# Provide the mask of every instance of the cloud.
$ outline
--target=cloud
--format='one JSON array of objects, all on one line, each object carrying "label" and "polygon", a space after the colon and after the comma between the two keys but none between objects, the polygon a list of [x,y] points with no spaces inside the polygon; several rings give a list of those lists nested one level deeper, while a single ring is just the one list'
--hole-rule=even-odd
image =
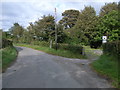
[{"label": "cloud", "polygon": [[[53,15],[54,15],[55,11],[54,13],[55,6],[57,9],[57,20],[59,20],[63,17],[61,15],[65,10],[72,9],[81,10],[85,7],[83,6],[88,6],[90,5],[94,7],[98,14],[101,7],[102,6],[107,2],[118,2],[118,0],[91,0],[93,1],[87,0],[73,0],[75,1],[71,0],[2,0],[0,6],[1,9],[0,9],[2,13],[0,13],[0,28],[4,28],[2,29],[7,30],[13,25],[13,23],[17,22],[21,25],[25,27],[27,27],[29,24],[29,22],[33,22],[37,20],[39,19],[37,18],[41,18],[41,16],[50,14]],[[2,26],[1,24],[2,22]]]}]

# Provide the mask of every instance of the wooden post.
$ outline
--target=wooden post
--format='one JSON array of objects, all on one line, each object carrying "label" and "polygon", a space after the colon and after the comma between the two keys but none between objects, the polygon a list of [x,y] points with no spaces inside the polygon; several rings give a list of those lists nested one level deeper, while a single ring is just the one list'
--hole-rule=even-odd
[{"label": "wooden post", "polygon": [[56,24],[57,20],[56,7],[55,10],[55,47],[57,51],[57,22]]}]

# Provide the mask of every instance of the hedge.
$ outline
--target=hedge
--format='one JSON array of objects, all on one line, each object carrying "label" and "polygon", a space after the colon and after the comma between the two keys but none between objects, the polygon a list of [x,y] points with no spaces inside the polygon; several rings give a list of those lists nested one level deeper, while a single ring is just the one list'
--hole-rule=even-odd
[{"label": "hedge", "polygon": [[[66,44],[58,44],[58,49],[66,50],[70,51],[74,53],[77,53],[82,54],[83,48],[82,46],[78,45]],[[55,44],[53,44],[53,48],[55,48]]]},{"label": "hedge", "polygon": [[[83,47],[79,45],[66,44],[62,43],[58,43],[58,44],[57,48],[62,50],[66,50],[70,51],[74,53],[77,53],[82,54]],[[35,41],[31,42],[32,45],[36,45],[45,47],[49,47],[50,43],[45,41]],[[53,43],[52,46],[52,48],[56,49],[55,48],[55,43]]]},{"label": "hedge", "polygon": [[90,41],[90,47],[93,48],[97,48],[101,47],[102,43],[102,40],[97,40],[99,41]]},{"label": "hedge", "polygon": [[120,56],[120,41],[113,41],[115,42],[110,42],[103,44],[103,52],[104,54],[108,54],[114,56],[116,56],[118,59]]},{"label": "hedge", "polygon": [[0,48],[4,48],[9,46],[13,46],[13,42],[9,40],[5,39],[2,39],[2,47],[0,47]]}]

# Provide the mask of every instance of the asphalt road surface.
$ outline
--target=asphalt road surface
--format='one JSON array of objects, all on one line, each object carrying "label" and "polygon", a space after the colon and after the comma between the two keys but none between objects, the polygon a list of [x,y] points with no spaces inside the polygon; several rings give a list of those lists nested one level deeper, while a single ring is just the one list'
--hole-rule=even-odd
[{"label": "asphalt road surface", "polygon": [[90,61],[89,60],[79,59],[74,59],[66,58],[58,56],[50,55],[40,51],[35,50],[30,48],[22,47],[16,47],[19,52],[18,57],[15,63],[10,67],[7,70],[2,76],[3,83],[3,88],[110,88],[111,86],[105,79],[99,76],[94,72],[90,69],[89,65]]}]

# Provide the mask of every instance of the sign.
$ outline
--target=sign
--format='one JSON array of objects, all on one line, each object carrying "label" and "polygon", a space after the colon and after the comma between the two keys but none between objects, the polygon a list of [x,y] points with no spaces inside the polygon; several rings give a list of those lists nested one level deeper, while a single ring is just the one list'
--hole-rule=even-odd
[{"label": "sign", "polygon": [[102,43],[106,43],[107,41],[107,36],[102,36]]}]

